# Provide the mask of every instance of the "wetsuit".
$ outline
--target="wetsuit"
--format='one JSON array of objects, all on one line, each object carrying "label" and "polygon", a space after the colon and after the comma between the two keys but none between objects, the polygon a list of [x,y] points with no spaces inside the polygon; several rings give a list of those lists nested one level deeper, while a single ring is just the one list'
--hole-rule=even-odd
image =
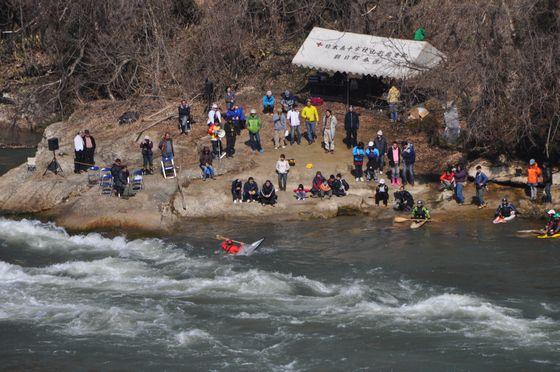
[{"label": "wetsuit", "polygon": [[429,210],[425,207],[421,207],[415,206],[413,209],[411,215],[413,220],[414,219],[430,219],[430,215]]},{"label": "wetsuit", "polygon": [[556,213],[556,214],[552,216],[549,222],[546,227],[546,232],[548,236],[551,236],[559,232],[560,232],[560,213]]},{"label": "wetsuit", "polygon": [[221,243],[221,247],[226,253],[231,254],[236,254],[240,252],[241,248],[240,246],[234,243],[227,244],[229,243],[226,241],[225,241]]},{"label": "wetsuit", "polygon": [[516,212],[516,211],[515,207],[510,203],[506,203],[508,204],[501,204],[497,209],[495,213],[495,217],[500,217],[507,218],[509,217]]}]

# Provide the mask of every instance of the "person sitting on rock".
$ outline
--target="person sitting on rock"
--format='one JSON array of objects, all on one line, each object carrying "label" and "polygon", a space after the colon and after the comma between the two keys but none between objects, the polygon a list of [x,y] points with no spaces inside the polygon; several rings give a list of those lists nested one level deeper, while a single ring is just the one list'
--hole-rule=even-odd
[{"label": "person sitting on rock", "polygon": [[231,187],[231,191],[234,204],[243,202],[242,201],[243,187],[242,181],[238,179],[235,179],[232,183]]},{"label": "person sitting on rock", "polygon": [[389,194],[389,189],[387,185],[385,183],[385,179],[380,179],[379,184],[376,188],[375,199],[375,203],[378,207],[380,202],[384,202],[383,203],[386,208],[388,204]]},{"label": "person sitting on rock", "polygon": [[449,169],[447,169],[440,177],[440,191],[449,190],[454,190],[455,185],[454,178],[454,171]]},{"label": "person sitting on rock", "polygon": [[294,195],[296,198],[296,200],[303,200],[307,198],[307,195],[310,191],[310,189],[308,189],[304,188],[303,184],[299,184],[298,188],[296,189],[294,189]]},{"label": "person sitting on rock", "polygon": [[169,132],[166,132],[163,137],[158,146],[158,147],[161,151],[162,158],[163,162],[172,160],[174,156],[174,152],[173,141],[172,142],[171,136]]},{"label": "person sitting on rock", "polygon": [[342,178],[342,177],[341,173],[338,173],[333,183],[332,182],[332,187],[333,195],[340,197],[346,196],[348,191],[350,187],[346,180]]},{"label": "person sitting on rock", "polygon": [[273,206],[275,205],[277,200],[277,196],[275,192],[275,188],[270,180],[266,180],[262,187],[260,191],[259,199],[262,205],[269,205]]},{"label": "person sitting on rock", "polygon": [[257,183],[255,182],[253,177],[249,177],[248,180],[243,187],[243,201],[251,203],[251,202],[259,200],[258,199],[258,195],[259,191]]},{"label": "person sitting on rock", "polygon": [[324,180],[325,180],[320,171],[318,171],[317,173],[316,171],[316,176],[313,178],[311,190],[310,189],[313,198],[314,197],[318,196],[320,188]]},{"label": "person sitting on rock", "polygon": [[324,179],[323,183],[320,185],[318,195],[322,200],[324,197],[328,197],[330,199],[332,196],[332,189],[330,185],[329,184],[327,179]]},{"label": "person sitting on rock", "polygon": [[412,195],[405,188],[404,184],[400,186],[399,192],[398,190],[394,194],[395,199],[394,210],[401,211],[410,212],[414,206],[414,200]]},{"label": "person sitting on rock", "polygon": [[215,172],[212,165],[213,161],[213,157],[212,154],[207,146],[203,146],[199,160],[199,165],[202,171],[202,176],[204,181],[209,178],[214,179]]}]

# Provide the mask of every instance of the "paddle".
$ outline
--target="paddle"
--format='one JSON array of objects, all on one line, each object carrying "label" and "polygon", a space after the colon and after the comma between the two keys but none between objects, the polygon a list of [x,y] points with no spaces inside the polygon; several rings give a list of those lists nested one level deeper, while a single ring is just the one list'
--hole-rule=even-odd
[{"label": "paddle", "polygon": [[243,244],[243,245],[246,243],[238,241],[231,239],[228,238],[221,235],[216,235],[216,239],[221,240],[230,240],[235,243]]},{"label": "paddle", "polygon": [[524,234],[536,234],[538,235],[543,234],[546,232],[542,230],[518,230],[517,233]]},{"label": "paddle", "polygon": [[[397,216],[394,218],[394,222],[399,223],[407,222],[412,221],[420,221],[424,219],[419,219],[400,217],[402,216]],[[434,220],[430,219],[426,219],[426,222],[435,222]]]}]

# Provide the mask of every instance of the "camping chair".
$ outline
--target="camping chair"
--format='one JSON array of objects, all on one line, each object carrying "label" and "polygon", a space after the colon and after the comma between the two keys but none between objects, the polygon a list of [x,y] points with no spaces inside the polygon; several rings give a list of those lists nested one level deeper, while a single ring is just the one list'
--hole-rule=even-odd
[{"label": "camping chair", "polygon": [[176,169],[175,169],[173,157],[170,157],[164,156],[161,161],[162,173],[165,179],[171,178],[175,178],[176,176]]},{"label": "camping chair", "polygon": [[113,176],[109,173],[101,176],[99,184],[101,192],[102,195],[106,195],[111,196],[113,193]]},{"label": "camping chair", "polygon": [[36,157],[28,157],[27,160],[27,171],[30,172],[34,172],[36,169]]},{"label": "camping chair", "polygon": [[133,173],[132,181],[131,186],[132,191],[138,191],[143,190],[143,170],[135,170]]},{"label": "camping chair", "polygon": [[88,180],[88,184],[92,185],[96,185],[100,182],[101,176],[100,167],[95,165],[88,168],[89,171],[87,176]]}]

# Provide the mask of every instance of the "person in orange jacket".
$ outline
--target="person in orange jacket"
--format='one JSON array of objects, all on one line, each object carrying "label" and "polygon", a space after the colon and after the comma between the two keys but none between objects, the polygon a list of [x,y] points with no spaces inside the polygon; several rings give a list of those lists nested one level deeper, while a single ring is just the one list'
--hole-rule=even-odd
[{"label": "person in orange jacket", "polygon": [[236,254],[240,252],[241,248],[241,246],[235,242],[230,239],[226,240],[221,243],[221,247],[226,253],[235,255]]},{"label": "person in orange jacket", "polygon": [[537,188],[539,181],[539,179],[542,175],[542,171],[534,159],[530,159],[529,166],[527,172],[527,183],[530,188],[530,201],[536,201],[537,197]]}]

